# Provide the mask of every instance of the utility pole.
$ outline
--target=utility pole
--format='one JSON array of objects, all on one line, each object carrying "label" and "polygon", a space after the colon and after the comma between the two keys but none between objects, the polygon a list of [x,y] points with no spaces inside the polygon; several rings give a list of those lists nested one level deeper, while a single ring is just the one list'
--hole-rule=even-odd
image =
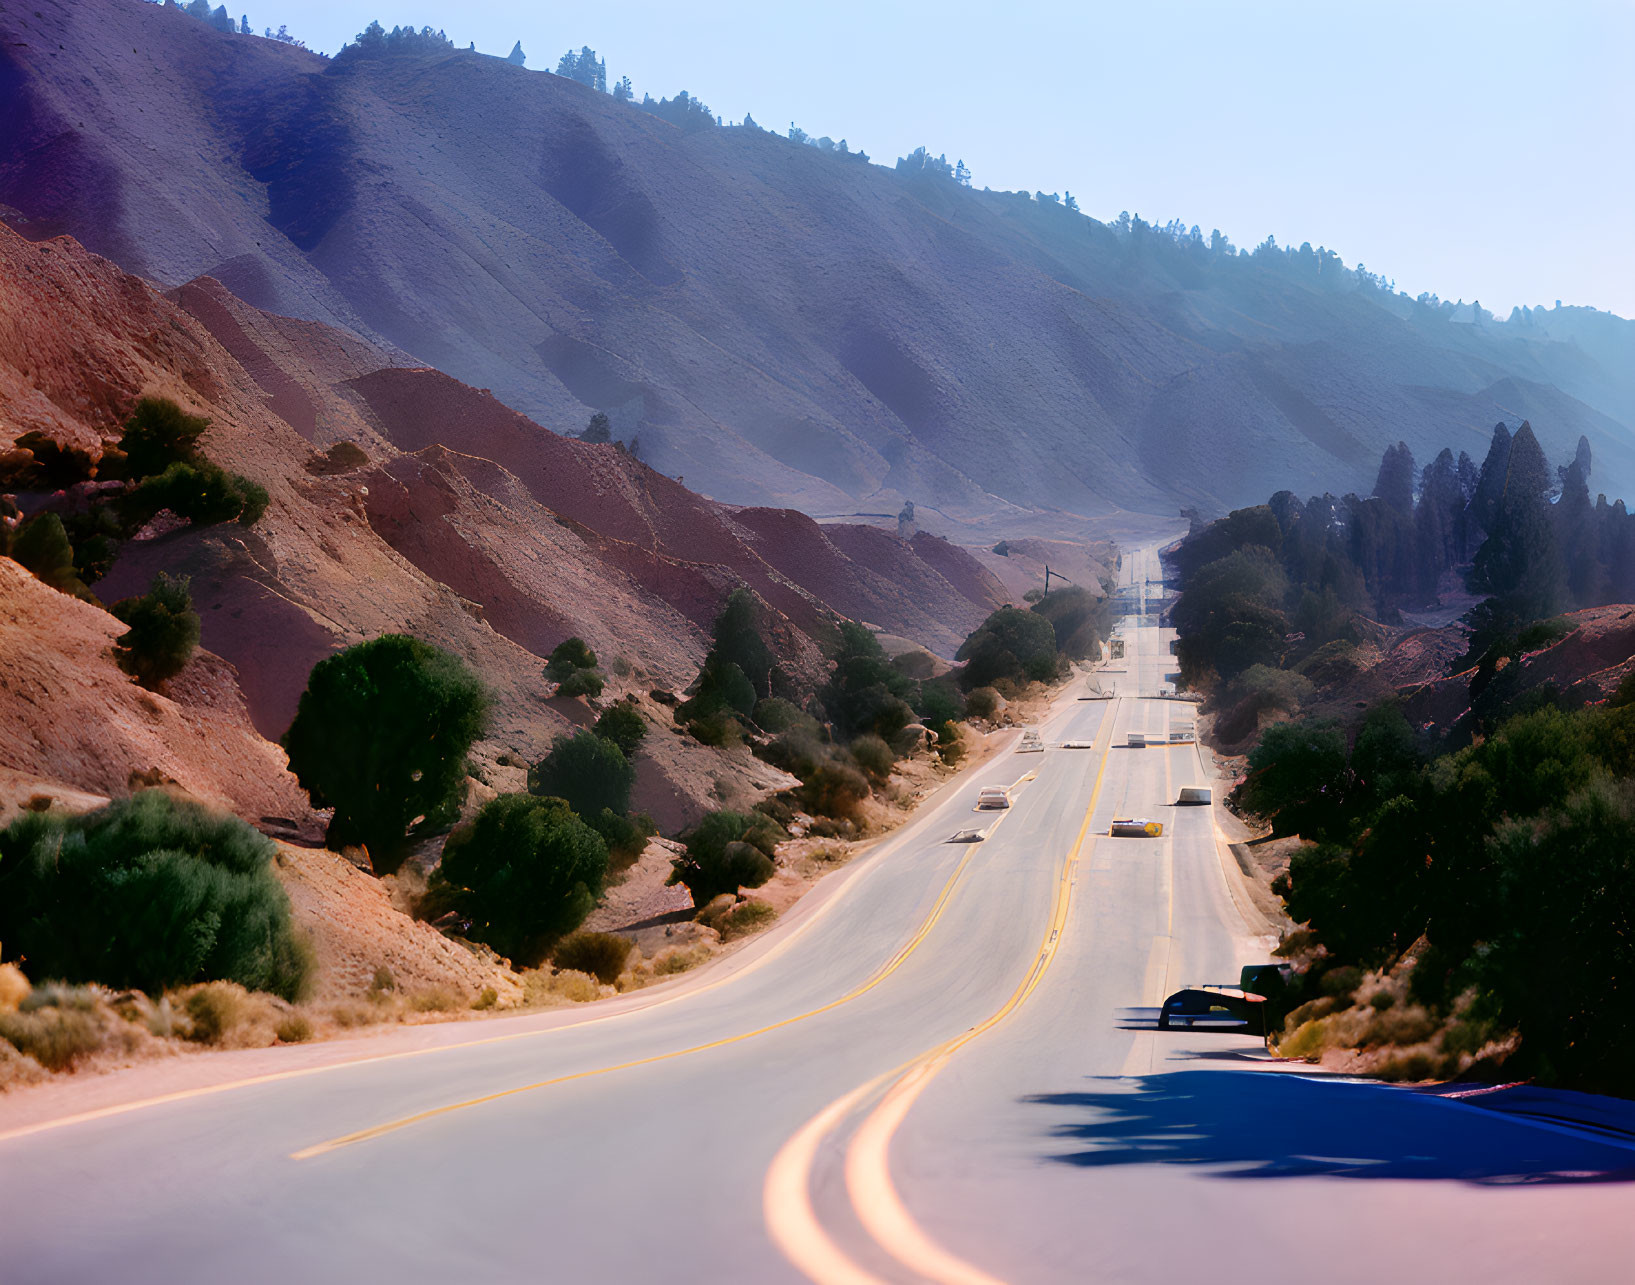
[{"label": "utility pole", "polygon": [[1048,598],[1050,590],[1050,582],[1052,577],[1067,584],[1074,583],[1066,577],[1058,573],[1053,572],[1047,563],[1045,567],[1045,576],[1044,597]]}]

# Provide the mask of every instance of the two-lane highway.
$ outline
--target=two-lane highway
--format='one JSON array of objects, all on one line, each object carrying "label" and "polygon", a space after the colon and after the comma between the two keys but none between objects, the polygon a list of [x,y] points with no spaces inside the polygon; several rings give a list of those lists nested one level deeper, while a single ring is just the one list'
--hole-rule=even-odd
[{"label": "two-lane highway", "polygon": [[[1149,594],[1157,559],[1143,550],[1125,565],[1127,659],[1102,676],[1114,700],[1065,700],[1042,729],[1046,753],[1008,755],[967,776],[856,872],[821,909],[758,945],[755,965],[640,1009],[541,1031],[535,1018],[500,1019],[471,1029],[513,1037],[279,1078],[7,1137],[0,1132],[0,1282],[215,1281],[905,1281],[1250,1279],[1292,1261],[1332,1279],[1598,1280],[1631,1249],[1620,1183],[1563,1180],[1630,1170],[1635,1155],[1610,1143],[1543,1130],[1398,1091],[1243,1069],[1256,1040],[1120,1030],[1116,1014],[1187,982],[1224,980],[1266,953],[1237,912],[1210,809],[1170,806],[1201,769],[1194,745],[1125,748],[1129,731],[1161,736],[1191,708],[1154,697],[1173,662]],[[1014,806],[1000,817],[972,812],[981,785],[1017,781]],[[1114,815],[1162,819],[1162,839],[1107,838]],[[993,823],[984,843],[948,843],[955,830]]]}]

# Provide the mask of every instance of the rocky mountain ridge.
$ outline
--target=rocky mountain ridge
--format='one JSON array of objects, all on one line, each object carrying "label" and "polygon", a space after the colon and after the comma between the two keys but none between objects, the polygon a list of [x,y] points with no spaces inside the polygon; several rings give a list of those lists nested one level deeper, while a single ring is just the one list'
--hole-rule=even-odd
[{"label": "rocky mountain ridge", "polygon": [[1172,514],[1179,503],[1217,511],[1279,490],[1367,489],[1383,447],[1404,439],[1422,456],[1450,441],[1478,455],[1495,421],[1531,420],[1553,458],[1587,435],[1610,494],[1635,484],[1635,323],[1571,308],[1503,324],[1473,311],[1430,308],[1370,287],[1315,253],[1226,256],[1137,223],[1122,231],[1024,194],[975,191],[931,175],[909,176],[745,127],[686,130],[570,80],[464,52],[328,59],[275,41],[229,35],[145,0],[84,0],[0,10],[0,197],[13,227],[34,238],[68,232],[133,271],[172,287],[206,274],[267,311],[327,321],[483,389],[551,430],[576,433],[596,409],[660,471],[720,500],[840,515],[916,504],[926,525],[975,537],[1072,536],[1126,513]]}]

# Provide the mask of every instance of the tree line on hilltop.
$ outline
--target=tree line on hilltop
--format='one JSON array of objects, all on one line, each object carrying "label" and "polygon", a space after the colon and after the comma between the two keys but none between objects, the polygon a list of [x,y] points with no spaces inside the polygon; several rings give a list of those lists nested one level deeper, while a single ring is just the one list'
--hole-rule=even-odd
[{"label": "tree line on hilltop", "polygon": [[1298,660],[1327,643],[1356,639],[1359,617],[1396,620],[1399,610],[1434,605],[1441,594],[1467,589],[1486,596],[1471,618],[1477,642],[1486,643],[1559,612],[1635,598],[1635,528],[1622,500],[1590,499],[1591,451],[1582,437],[1572,460],[1552,470],[1528,422],[1513,433],[1499,423],[1481,465],[1446,448],[1421,470],[1403,442],[1385,450],[1372,495],[1318,496],[1303,502],[1287,491],[1193,530],[1170,556],[1184,586],[1172,618],[1182,635],[1178,648],[1185,680],[1200,689],[1231,681],[1254,665],[1276,665],[1291,655]]}]

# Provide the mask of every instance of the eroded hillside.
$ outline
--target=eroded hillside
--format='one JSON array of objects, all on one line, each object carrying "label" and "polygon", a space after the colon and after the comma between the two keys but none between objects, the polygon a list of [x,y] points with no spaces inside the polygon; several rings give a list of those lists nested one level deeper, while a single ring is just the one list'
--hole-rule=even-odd
[{"label": "eroded hillside", "polygon": [[[186,575],[235,718],[266,763],[210,762],[207,746],[174,736],[171,757],[122,750],[91,770],[43,744],[7,755],[9,765],[107,794],[125,787],[123,776],[154,769],[250,816],[295,814],[298,796],[270,745],[287,727],[312,664],[343,646],[391,631],[411,632],[463,657],[481,673],[495,700],[480,771],[498,785],[520,786],[520,764],[540,757],[553,736],[593,717],[581,702],[549,698],[542,660],[568,635],[582,636],[608,660],[614,693],[633,692],[659,722],[669,715],[647,692],[683,689],[697,673],[711,623],[730,591],[746,584],[768,603],[770,641],[792,673],[816,674],[824,665],[817,641],[838,615],[856,617],[947,654],[1002,599],[1003,589],[970,555],[935,538],[821,527],[802,514],[733,510],[699,497],[611,444],[595,445],[549,434],[484,394],[319,323],[293,321],[253,309],[208,278],[165,294],[64,237],[36,244],[0,228],[0,417],[9,461],[27,457],[10,443],[32,431],[96,458],[140,395],[169,396],[212,421],[202,444],[208,457],[266,487],[272,502],[254,526],[158,523],[126,543],[95,591],[105,603],[143,591],[159,571]],[[684,737],[661,737],[644,753],[636,800],[670,829],[697,815],[706,799],[773,786],[783,778],[742,749],[716,752]],[[11,665],[42,664],[66,691],[76,668],[91,664],[140,705],[105,651],[121,626],[112,618],[31,581],[29,592],[103,624],[93,640],[36,626],[8,644]],[[7,701],[7,735],[21,747],[39,741],[40,702]],[[88,679],[73,726],[96,721],[100,689]],[[25,508],[81,503],[73,491],[22,497]],[[241,789],[215,779],[219,771],[246,777]]]}]

